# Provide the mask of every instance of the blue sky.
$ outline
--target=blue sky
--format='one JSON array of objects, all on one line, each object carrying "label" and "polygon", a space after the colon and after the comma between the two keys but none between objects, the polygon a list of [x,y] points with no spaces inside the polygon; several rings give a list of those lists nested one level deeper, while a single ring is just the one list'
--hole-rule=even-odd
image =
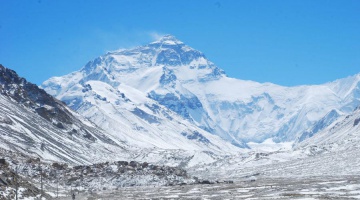
[{"label": "blue sky", "polygon": [[247,0],[205,0],[150,0],[146,1],[128,0],[95,0],[0,0],[0,63],[15,70],[22,76],[39,85],[52,76],[60,76],[79,69],[89,61],[111,50],[147,44],[160,35],[171,34],[190,46],[203,52],[212,61],[231,77],[262,82],[269,82],[289,86],[305,84],[319,84],[360,73],[360,0],[290,0]]}]

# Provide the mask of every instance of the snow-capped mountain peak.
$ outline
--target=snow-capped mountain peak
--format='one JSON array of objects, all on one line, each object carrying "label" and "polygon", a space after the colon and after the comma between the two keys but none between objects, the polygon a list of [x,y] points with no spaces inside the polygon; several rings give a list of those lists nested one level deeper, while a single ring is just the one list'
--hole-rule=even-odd
[{"label": "snow-capped mountain peak", "polygon": [[[343,115],[350,112],[360,103],[360,86],[358,76],[352,77],[321,85],[290,87],[284,87],[273,84],[239,80],[226,76],[224,71],[207,59],[203,53],[190,47],[173,36],[167,35],[156,42],[134,48],[110,52],[91,61],[81,70],[65,76],[52,78],[43,83],[42,87],[47,91],[78,109],[87,101],[94,102],[86,99],[90,93],[80,92],[92,81],[99,81],[111,86],[113,91],[123,92],[133,90],[142,95],[133,98],[145,100],[141,105],[149,105],[145,102],[153,101],[179,115],[188,122],[206,131],[219,136],[237,146],[246,147],[246,142],[261,142],[272,137],[276,142],[294,141],[310,129],[327,114],[333,110],[339,110]],[[118,114],[111,114],[106,121],[113,118]],[[336,119],[339,115],[332,115],[331,121]],[[160,113],[161,107],[156,112]],[[313,131],[311,135],[317,134]]]}]

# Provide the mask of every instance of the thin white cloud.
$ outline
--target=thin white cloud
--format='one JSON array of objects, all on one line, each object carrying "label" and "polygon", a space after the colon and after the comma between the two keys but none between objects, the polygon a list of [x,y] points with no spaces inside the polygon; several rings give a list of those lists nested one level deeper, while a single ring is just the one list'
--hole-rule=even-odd
[{"label": "thin white cloud", "polygon": [[155,31],[150,31],[152,32],[148,32],[148,34],[151,38],[153,40],[158,40],[162,38],[162,37],[166,35],[167,34],[157,32]]},{"label": "thin white cloud", "polygon": [[140,31],[141,30],[133,31],[127,31],[121,30],[117,31],[109,30],[97,29],[92,31],[92,37],[85,41],[88,42],[92,42],[96,41],[97,45],[105,50],[105,52],[110,52],[134,47],[150,43],[158,40],[167,34],[156,31],[144,31],[146,30]]}]

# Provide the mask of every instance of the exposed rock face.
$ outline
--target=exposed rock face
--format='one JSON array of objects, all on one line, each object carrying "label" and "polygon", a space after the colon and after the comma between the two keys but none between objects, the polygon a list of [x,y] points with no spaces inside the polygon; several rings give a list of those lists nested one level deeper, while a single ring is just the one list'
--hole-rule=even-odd
[{"label": "exposed rock face", "polygon": [[[16,188],[18,188],[18,197],[27,198],[33,198],[37,196],[40,196],[41,190],[32,183],[28,181],[31,180],[30,177],[25,177],[19,173],[20,171],[13,168],[12,164],[17,163],[16,158],[21,155],[15,153],[5,152],[13,156],[13,160],[0,159],[0,200],[15,199],[16,195]],[[43,196],[47,199],[51,199],[51,196],[43,192]],[[1,154],[4,152],[0,152],[0,156]]]},{"label": "exposed rock face", "polygon": [[27,107],[32,108],[41,116],[51,122],[54,119],[63,123],[70,124],[72,123],[71,114],[64,108],[65,104],[48,94],[42,89],[35,85],[29,82],[25,79],[18,76],[16,72],[10,69],[6,68],[0,64],[0,93],[13,99],[19,103]]},{"label": "exposed rock face", "polygon": [[359,124],[360,120],[360,118],[358,118],[354,120],[354,125],[352,126],[357,126]]},{"label": "exposed rock face", "polygon": [[94,184],[101,179],[111,179],[107,183],[106,187],[140,186],[141,185],[176,185],[183,184],[194,181],[187,175],[186,171],[180,168],[174,167],[152,165],[146,162],[142,163],[134,161],[129,162],[125,161],[117,161],[113,162],[98,163],[93,165],[81,166],[76,166],[72,168],[64,168],[65,174],[69,177],[66,184],[80,184],[87,187],[93,187]]}]

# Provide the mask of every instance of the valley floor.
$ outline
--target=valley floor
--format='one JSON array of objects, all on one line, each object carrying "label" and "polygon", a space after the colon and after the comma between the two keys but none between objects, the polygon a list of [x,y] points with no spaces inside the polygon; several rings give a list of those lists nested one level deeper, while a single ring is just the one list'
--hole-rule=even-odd
[{"label": "valley floor", "polygon": [[[360,176],[321,176],[317,177],[280,177],[276,178],[264,177],[258,177],[256,181],[241,181],[229,184],[195,185],[191,185],[164,187],[133,187],[121,188],[111,191],[106,190],[90,194],[86,193],[77,194],[76,200],[90,200],[105,199],[109,200],[122,199],[250,199],[259,199],[263,200],[270,199],[301,199],[305,200],[316,199],[360,199]],[[71,199],[71,197],[64,197],[60,200],[66,200]]]}]

